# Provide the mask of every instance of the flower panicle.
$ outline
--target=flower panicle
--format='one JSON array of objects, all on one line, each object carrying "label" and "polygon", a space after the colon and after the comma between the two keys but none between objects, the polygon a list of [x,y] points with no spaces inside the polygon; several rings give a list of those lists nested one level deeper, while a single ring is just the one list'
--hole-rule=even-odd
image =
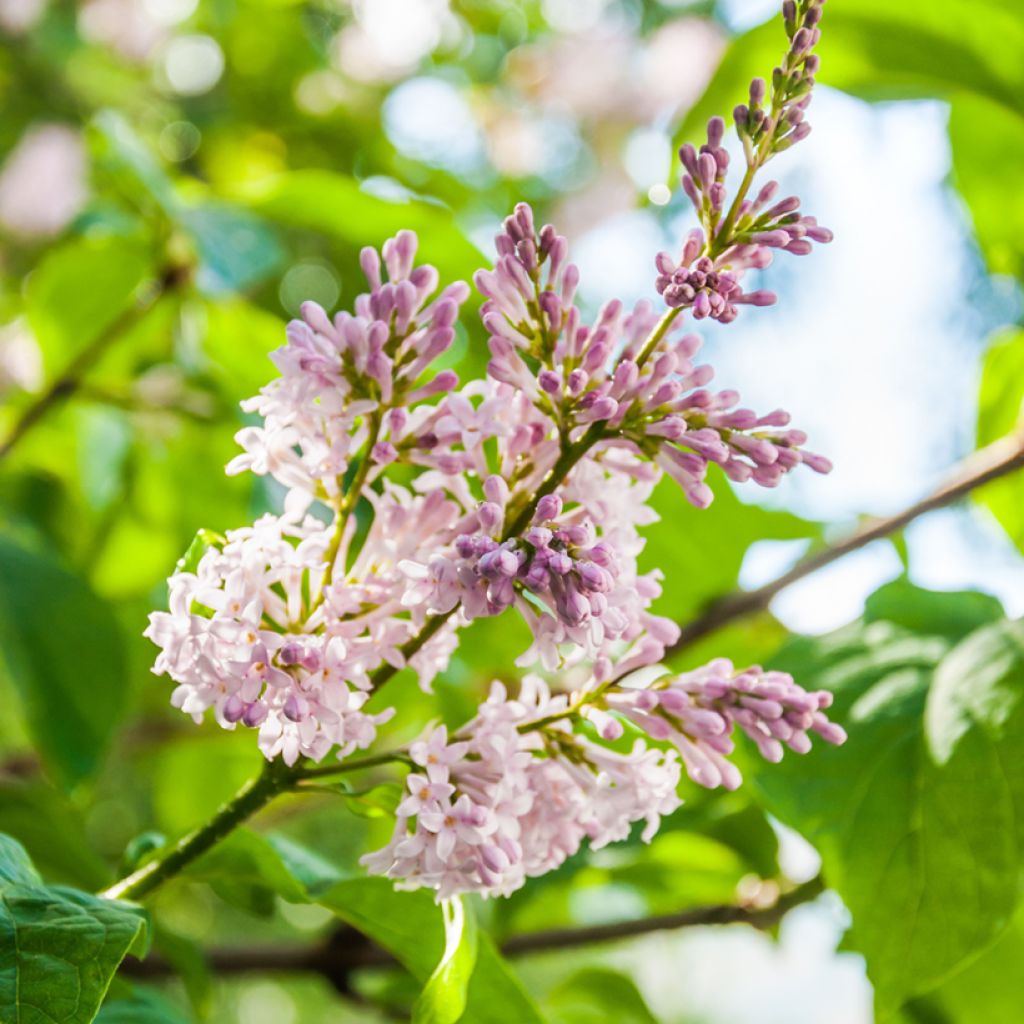
[{"label": "flower panicle", "polygon": [[[702,342],[685,319],[731,321],[743,305],[768,305],[774,296],[744,287],[745,272],[767,266],[776,249],[800,255],[831,236],[770,182],[749,199],[745,193],[761,164],[808,132],[803,117],[815,71],[821,0],[800,0],[784,8],[790,47],[769,88],[755,82],[739,128],[748,165],[744,183],[727,207],[724,121],[713,119],[701,150],[683,148],[684,184],[702,225],[686,237],[679,261],[659,254],[657,286],[667,308],[610,300],[590,318],[575,304],[579,275],[565,238],[520,202],[500,228],[493,267],[475,275],[490,358],[484,376],[462,383],[446,362],[469,287],[460,281],[443,287],[434,267],[416,264],[417,236],[407,230],[359,256],[369,289],[334,315],[308,301],[287,328],[285,345],[271,355],[279,375],[242,407],[262,420],[236,434],[242,450],[226,470],[270,476],[286,490],[282,512],[216,538],[195,565],[183,561],[169,581],[169,609],[152,613],[146,635],[160,648],[153,670],[174,680],[172,704],[198,721],[209,715],[224,729],[251,728],[264,755],[291,765],[370,748],[394,709],[370,710],[369,700],[395,673],[409,668],[426,691],[457,650],[460,629],[478,618],[514,613],[528,626],[529,644],[515,665],[557,674],[574,693],[552,693],[544,679],[528,674],[515,698],[500,683],[456,737],[432,726],[409,753],[413,764],[391,842],[364,862],[408,887],[432,887],[440,897],[468,891],[505,895],[579,850],[623,839],[639,821],[648,840],[677,804],[682,771],[700,785],[735,787],[741,779],[729,757],[736,733],[745,734],[768,760],[809,749],[811,735],[838,744],[845,736],[826,716],[829,694],[806,692],[787,675],[717,660],[701,669],[635,686],[635,672],[653,670],[680,636],[680,625],[655,612],[663,573],[644,564],[645,527],[658,520],[650,496],[666,475],[698,509],[712,503],[709,467],[716,464],[730,481],[772,487],[800,465],[824,474],[831,468],[782,409],[755,413],[733,389],[713,387],[714,370],[697,358]],[[630,729],[632,749],[610,746]]]}]

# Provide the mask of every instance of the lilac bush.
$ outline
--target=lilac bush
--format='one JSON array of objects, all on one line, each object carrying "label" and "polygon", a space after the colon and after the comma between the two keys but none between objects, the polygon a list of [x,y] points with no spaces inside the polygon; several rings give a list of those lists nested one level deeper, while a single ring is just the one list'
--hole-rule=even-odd
[{"label": "lilac bush", "polygon": [[[702,786],[735,788],[742,780],[729,756],[737,728],[770,760],[809,750],[811,732],[833,744],[846,737],[825,715],[831,695],[806,691],[784,673],[736,668],[724,658],[678,676],[660,664],[680,627],[650,610],[660,591],[660,572],[640,570],[644,527],[657,517],[647,501],[664,473],[698,509],[712,504],[706,473],[713,462],[733,481],[770,487],[800,465],[824,474],[830,467],[780,409],[760,414],[742,406],[736,390],[712,390],[713,369],[697,360],[701,339],[686,330],[687,318],[732,322],[742,307],[774,303],[773,293],[746,287],[747,272],[767,267],[777,250],[800,256],[832,236],[772,181],[753,187],[770,158],[807,136],[822,0],[787,0],[783,13],[790,47],[769,83],[757,78],[733,117],[745,168],[730,201],[724,120],[712,117],[703,146],[681,149],[682,185],[699,223],[682,242],[680,255],[658,254],[655,285],[665,307],[608,301],[590,323],[574,302],[579,278],[565,238],[519,203],[497,236],[495,265],[474,276],[491,353],[485,377],[464,383],[437,363],[450,347],[469,286],[460,282],[441,287],[435,268],[416,264],[417,238],[408,230],[360,256],[369,287],[350,311],[333,315],[308,301],[273,358],[280,375],[242,406],[263,420],[236,435],[243,451],[227,469],[270,476],[286,489],[283,511],[215,539],[194,569],[170,578],[170,611],[153,613],[147,634],[161,649],[154,670],[175,680],[172,703],[199,722],[210,712],[224,729],[253,728],[265,758],[300,766],[369,748],[393,709],[369,713],[366,701],[407,666],[427,691],[457,649],[460,629],[476,618],[518,613],[533,639],[516,663],[527,673],[514,694],[497,682],[473,719],[451,734],[430,722],[419,741],[392,757],[410,769],[391,842],[362,862],[406,887],[430,887],[442,898],[465,891],[506,895],[571,856],[586,839],[593,849],[626,837],[636,821],[650,840],[663,816],[678,807],[681,771]],[[357,528],[359,502],[373,511],[368,531]]]}]

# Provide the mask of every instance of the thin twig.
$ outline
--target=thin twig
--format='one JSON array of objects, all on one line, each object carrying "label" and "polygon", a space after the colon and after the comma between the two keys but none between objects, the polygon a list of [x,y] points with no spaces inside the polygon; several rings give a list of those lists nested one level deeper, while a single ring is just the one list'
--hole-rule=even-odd
[{"label": "thin twig", "polygon": [[[529,932],[511,937],[501,944],[502,952],[511,957],[621,940],[655,932],[695,927],[743,924],[762,930],[771,929],[793,908],[813,900],[825,890],[820,875],[781,895],[776,902],[766,907],[750,907],[734,904],[719,904],[693,908],[677,913],[599,925]],[[348,989],[347,980],[352,971],[361,968],[392,965],[394,961],[390,954],[351,927],[341,926],[323,943],[313,946],[275,946],[214,949],[207,954],[207,964],[214,973],[224,975],[260,972],[303,973],[319,974],[343,991]],[[156,978],[175,973],[175,968],[166,960],[155,953],[143,961],[127,960],[121,968],[124,973],[133,977]]]},{"label": "thin twig", "polygon": [[954,502],[984,484],[1024,468],[1024,430],[1001,438],[963,460],[946,481],[928,496],[893,516],[870,520],[841,540],[813,553],[776,579],[756,589],[734,592],[712,602],[702,615],[681,625],[681,636],[665,653],[670,657],[738,619],[766,608],[775,596],[789,586],[874,541],[896,533],[924,514]]}]

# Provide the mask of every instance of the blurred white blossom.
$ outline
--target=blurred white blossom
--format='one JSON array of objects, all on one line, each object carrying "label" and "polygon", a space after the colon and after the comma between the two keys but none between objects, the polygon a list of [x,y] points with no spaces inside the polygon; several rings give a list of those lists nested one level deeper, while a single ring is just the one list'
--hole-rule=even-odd
[{"label": "blurred white blossom", "polygon": [[87,197],[86,154],[79,133],[64,125],[46,124],[32,127],[26,131],[0,169],[0,223],[12,233],[25,237],[48,237],[59,233],[81,209]]}]

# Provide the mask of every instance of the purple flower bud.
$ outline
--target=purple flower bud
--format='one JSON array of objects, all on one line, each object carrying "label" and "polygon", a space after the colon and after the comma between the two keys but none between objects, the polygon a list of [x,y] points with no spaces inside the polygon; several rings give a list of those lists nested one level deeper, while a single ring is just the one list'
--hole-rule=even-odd
[{"label": "purple flower bud", "polygon": [[562,510],[562,500],[557,494],[549,494],[542,497],[537,505],[537,509],[534,516],[534,522],[539,524],[556,519],[560,514]]}]

